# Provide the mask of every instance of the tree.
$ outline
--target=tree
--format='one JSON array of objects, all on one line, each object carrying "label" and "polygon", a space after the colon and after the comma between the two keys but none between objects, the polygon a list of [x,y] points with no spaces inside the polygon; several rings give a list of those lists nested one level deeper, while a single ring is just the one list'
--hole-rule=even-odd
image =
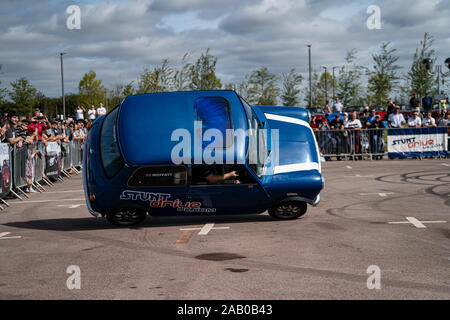
[{"label": "tree", "polygon": [[25,114],[29,115],[32,114],[32,109],[35,107],[37,90],[32,86],[26,78],[22,77],[11,83],[12,90],[9,91],[9,95],[11,100],[15,103],[15,109],[17,113],[21,114]]},{"label": "tree", "polygon": [[283,81],[283,87],[281,96],[282,104],[285,106],[297,106],[299,103],[299,94],[301,91],[300,86],[303,79],[301,74],[295,72],[295,68],[292,68],[289,73],[282,73]]},{"label": "tree", "polygon": [[141,94],[170,91],[171,85],[171,79],[173,71],[169,66],[169,59],[163,59],[161,66],[158,66],[150,70],[148,68],[144,68],[144,71],[141,75],[138,81],[138,89],[137,93]]},{"label": "tree", "polygon": [[248,82],[250,86],[248,90],[248,102],[252,104],[261,105],[277,105],[277,98],[280,92],[280,90],[276,83],[279,78],[275,75],[269,73],[267,67],[261,67],[260,69],[253,71],[250,75]]},{"label": "tree", "polygon": [[135,90],[133,86],[133,82],[135,81],[132,81],[130,82],[124,86],[122,93],[122,96],[125,97],[136,94],[135,93]]},{"label": "tree", "polygon": [[198,60],[194,64],[190,65],[189,70],[189,74],[190,82],[189,87],[194,90],[211,90],[220,89],[222,86],[220,79],[218,79],[215,73],[217,60],[217,57],[212,56],[209,52],[209,47],[204,54],[202,53]]},{"label": "tree", "polygon": [[98,106],[100,102],[104,100],[106,92],[102,84],[102,80],[96,80],[96,73],[91,70],[83,76],[82,80],[79,83],[79,100],[78,102],[82,105],[86,107],[90,107],[92,105]]},{"label": "tree", "polygon": [[173,88],[177,91],[184,91],[189,89],[189,85],[190,73],[191,64],[188,62],[189,58],[189,54],[185,53],[182,59],[181,67],[179,70],[175,69],[173,73],[173,77],[172,82]]},{"label": "tree", "polygon": [[401,66],[395,64],[399,58],[399,56],[394,55],[396,48],[387,49],[390,44],[391,43],[387,42],[381,45],[379,54],[372,54],[372,58],[374,63],[372,70],[368,69],[366,73],[369,77],[368,82],[368,89],[373,94],[371,97],[372,101],[371,102],[377,105],[381,106],[385,104],[389,95],[398,84],[399,77],[396,74],[397,70],[401,69]]},{"label": "tree", "polygon": [[362,96],[362,86],[360,80],[363,73],[363,67],[355,64],[357,49],[353,49],[348,52],[345,61],[347,62],[340,68],[337,80],[337,89],[336,93],[340,100],[344,106],[348,106],[361,104]]},{"label": "tree", "polygon": [[326,104],[326,100],[330,101],[332,99],[333,87],[333,79],[331,74],[327,71],[322,73],[319,80],[316,85],[317,87],[317,95],[313,101],[313,103],[315,99],[317,103],[312,105],[319,106],[322,108],[324,108]]},{"label": "tree", "polygon": [[420,41],[420,48],[416,48],[416,50],[413,57],[413,61],[410,69],[405,76],[407,80],[407,85],[404,89],[406,94],[410,96],[412,92],[416,92],[419,98],[425,96],[425,93],[433,91],[435,84],[435,74],[434,70],[427,70],[422,61],[425,59],[431,59],[434,64],[435,58],[433,58],[435,53],[434,49],[432,49],[432,45],[434,41],[432,36],[425,32],[423,40]]}]

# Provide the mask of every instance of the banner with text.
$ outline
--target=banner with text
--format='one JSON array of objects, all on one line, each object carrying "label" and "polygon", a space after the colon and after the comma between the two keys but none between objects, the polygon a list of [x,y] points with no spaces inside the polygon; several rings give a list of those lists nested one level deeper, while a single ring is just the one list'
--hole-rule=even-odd
[{"label": "banner with text", "polygon": [[388,129],[388,154],[389,158],[403,158],[425,156],[446,156],[448,153],[448,131],[447,127],[437,127],[433,128],[415,128],[393,129]]}]

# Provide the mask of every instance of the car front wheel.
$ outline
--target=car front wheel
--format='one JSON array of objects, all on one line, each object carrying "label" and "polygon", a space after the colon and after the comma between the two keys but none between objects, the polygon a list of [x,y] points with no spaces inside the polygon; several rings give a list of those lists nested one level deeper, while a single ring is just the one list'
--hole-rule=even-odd
[{"label": "car front wheel", "polygon": [[118,226],[131,226],[136,225],[144,221],[146,217],[147,213],[145,211],[133,208],[128,209],[124,208],[126,209],[121,209],[107,214],[106,217],[108,221],[112,224]]},{"label": "car front wheel", "polygon": [[284,201],[273,207],[268,209],[269,214],[273,217],[277,219],[285,220],[296,219],[300,217],[306,213],[307,209],[307,203],[300,201]]}]

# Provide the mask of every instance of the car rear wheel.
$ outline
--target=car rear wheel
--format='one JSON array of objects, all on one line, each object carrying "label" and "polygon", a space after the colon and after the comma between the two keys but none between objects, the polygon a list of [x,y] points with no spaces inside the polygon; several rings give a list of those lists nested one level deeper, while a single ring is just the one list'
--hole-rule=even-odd
[{"label": "car rear wheel", "polygon": [[123,209],[117,210],[106,215],[107,220],[112,224],[118,226],[131,226],[136,225],[144,221],[146,217],[147,213],[143,210],[132,208],[125,208]]},{"label": "car rear wheel", "polygon": [[302,216],[306,213],[307,209],[307,203],[300,201],[285,201],[273,207],[268,209],[269,214],[273,217],[277,219],[288,220],[292,219],[296,219]]}]

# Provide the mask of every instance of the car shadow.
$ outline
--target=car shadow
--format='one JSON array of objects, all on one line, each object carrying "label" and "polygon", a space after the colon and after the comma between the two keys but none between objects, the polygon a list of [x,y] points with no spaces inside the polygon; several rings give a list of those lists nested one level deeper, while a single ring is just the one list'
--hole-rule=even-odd
[{"label": "car shadow", "polygon": [[83,231],[107,229],[135,229],[152,228],[174,226],[185,226],[200,225],[211,222],[220,224],[224,223],[231,224],[235,223],[262,222],[275,222],[279,221],[265,214],[243,214],[241,215],[228,215],[206,216],[191,216],[187,217],[183,216],[163,217],[149,217],[143,222],[137,226],[125,227],[117,227],[107,222],[105,218],[96,218],[92,217],[74,218],[40,219],[34,220],[10,222],[1,225],[17,228],[55,231]]}]

